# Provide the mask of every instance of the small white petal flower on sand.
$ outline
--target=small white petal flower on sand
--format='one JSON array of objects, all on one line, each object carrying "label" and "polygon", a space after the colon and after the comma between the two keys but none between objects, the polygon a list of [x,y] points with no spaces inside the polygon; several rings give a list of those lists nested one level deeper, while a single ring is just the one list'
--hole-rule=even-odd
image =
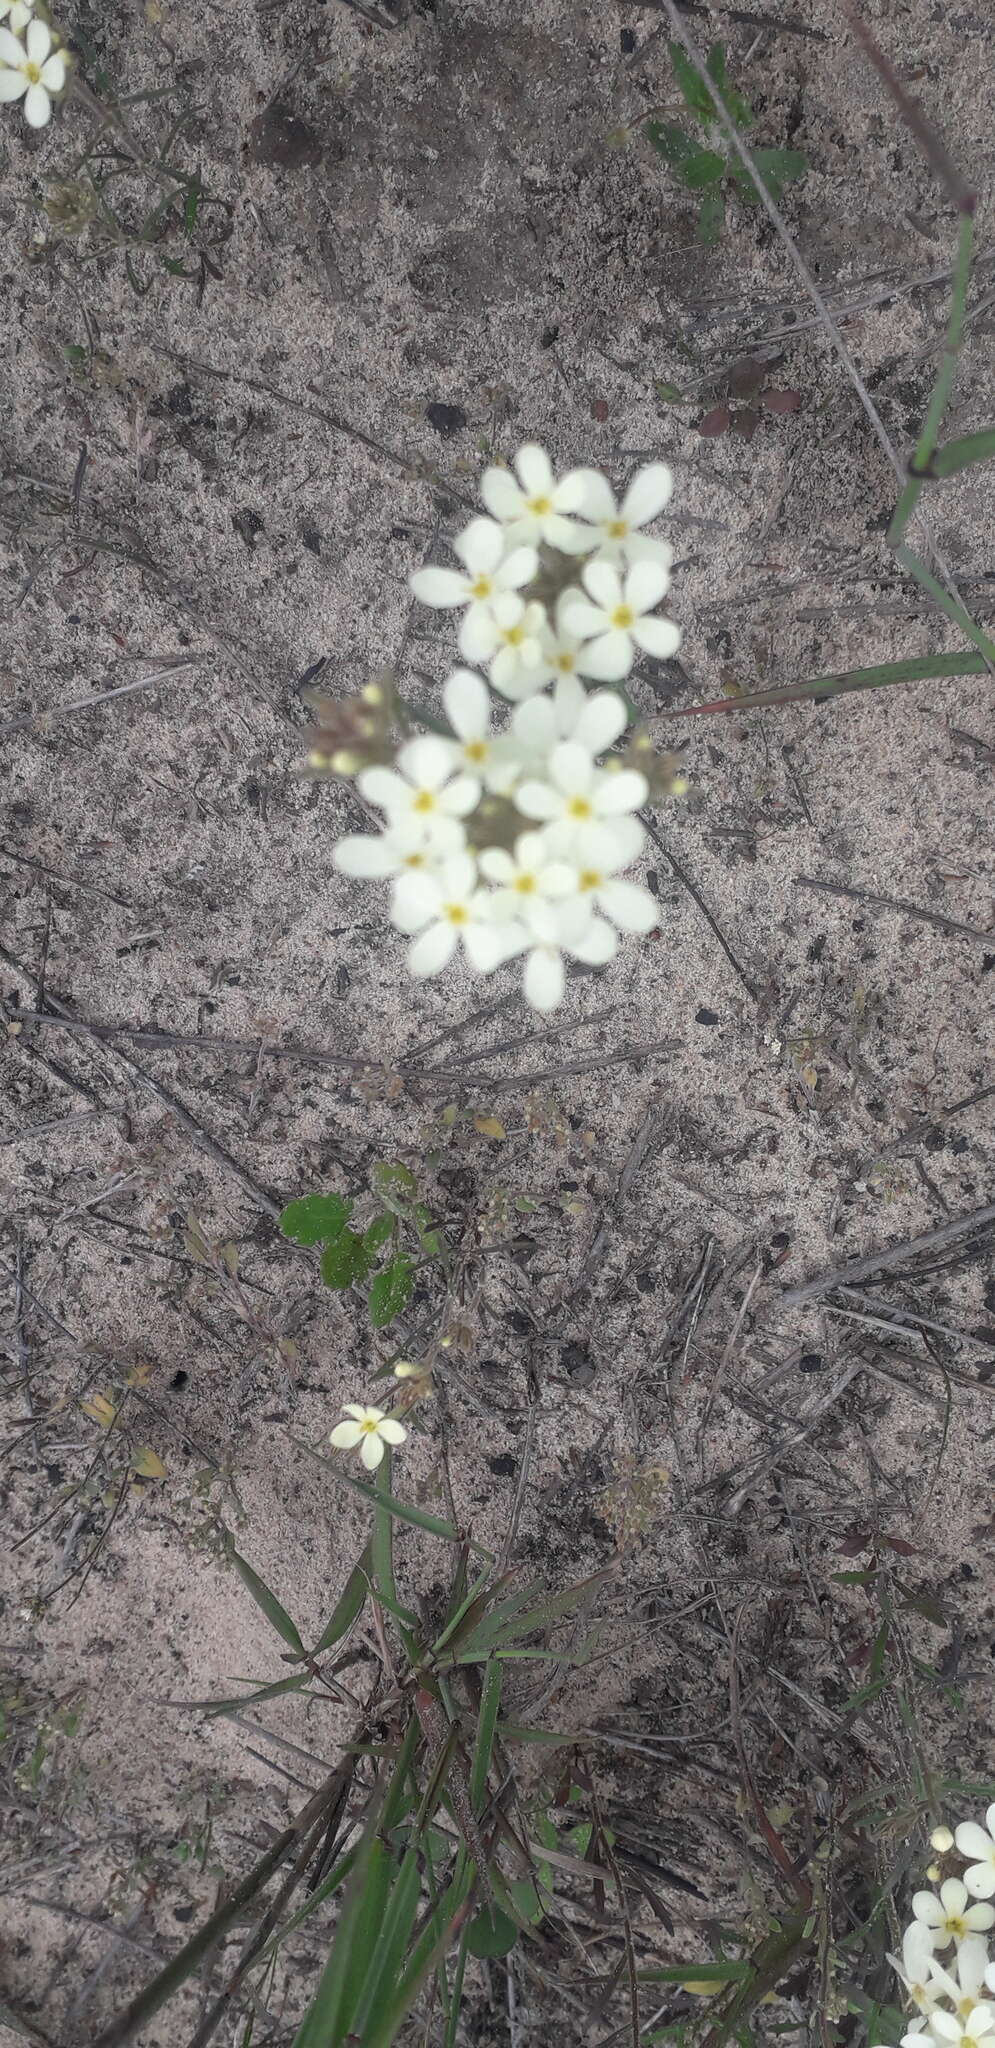
[{"label": "small white petal flower on sand", "polygon": [[585,565],[582,577],[587,599],[575,598],[564,609],[564,620],[572,631],[583,635],[591,644],[585,651],[585,673],[605,681],[621,680],[631,669],[637,647],[658,659],[669,658],[680,646],[680,629],[671,621],[650,616],[669,588],[669,572],[661,563],[640,561],[628,570],[623,587],[618,571],[603,560]]},{"label": "small white petal flower on sand", "polygon": [[995,2048],[995,2006],[989,2003],[976,2005],[963,2019],[937,2008],[930,2014],[928,2023],[929,2031],[941,2048]]},{"label": "small white petal flower on sand", "polygon": [[466,852],[446,861],[436,873],[404,876],[396,883],[392,913],[393,922],[407,934],[416,934],[408,955],[408,969],[417,979],[435,975],[447,965],[461,942],[473,969],[484,974],[492,971],[518,947],[494,920],[490,893],[478,886],[476,861]]},{"label": "small white petal flower on sand", "polygon": [[524,918],[533,902],[560,900],[576,892],[575,874],[570,865],[552,853],[546,836],[539,831],[520,833],[513,854],[502,848],[486,848],[479,856],[480,871],[493,885],[493,914],[497,920]]},{"label": "small white petal flower on sand", "polygon": [[407,1431],[403,1425],[376,1407],[350,1403],[344,1405],[344,1413],[349,1419],[337,1425],[330,1433],[330,1441],[336,1449],[350,1450],[359,1447],[361,1461],[367,1470],[375,1470],[383,1460],[385,1443],[395,1447],[406,1441]]},{"label": "small white petal flower on sand", "polygon": [[588,665],[591,643],[583,634],[572,631],[568,621],[571,606],[581,601],[579,592],[572,588],[563,592],[557,602],[554,622],[547,623],[540,637],[544,664],[551,675],[566,678],[595,675]]},{"label": "small white petal flower on sand", "polygon": [[0,103],[13,101],[24,95],[24,115],[29,126],[40,128],[47,124],[51,116],[53,95],[61,93],[66,83],[67,68],[65,56],[53,48],[53,40],[48,26],[39,19],[29,19],[26,26],[24,44],[20,43],[9,27],[0,27]]},{"label": "small white petal flower on sand", "polygon": [[912,1904],[914,1916],[932,1930],[936,1946],[944,1947],[952,1940],[959,1943],[970,1933],[983,1933],[995,1925],[995,1909],[984,1903],[968,1904],[969,1895],[964,1884],[959,1879],[949,1878],[941,1885],[938,1898],[933,1892],[917,1892],[913,1897]]},{"label": "small white petal flower on sand", "polygon": [[932,1931],[921,1920],[916,1920],[904,1931],[902,1959],[890,1954],[888,1959],[902,1983],[909,1998],[922,2013],[933,2011],[940,1995],[939,1987],[931,1982],[931,1973],[934,1963]]},{"label": "small white petal flower on sand", "polygon": [[569,852],[576,827],[600,823],[608,824],[636,810],[648,797],[648,784],[638,771],[598,769],[588,749],[573,739],[558,743],[550,754],[544,779],[523,781],[516,794],[516,804],[522,814],[558,829],[553,843],[559,852]]},{"label": "small white petal flower on sand", "polygon": [[465,835],[459,819],[438,815],[431,839],[420,816],[408,814],[396,824],[389,824],[382,834],[347,835],[332,848],[332,859],[341,872],[353,878],[372,879],[393,879],[409,871],[430,869],[446,856],[463,850]]},{"label": "small white petal flower on sand", "polygon": [[356,780],[362,796],[385,811],[392,828],[415,820],[422,829],[427,842],[436,837],[452,841],[451,820],[464,818],[479,802],[481,787],[479,779],[465,774],[452,775],[456,754],[455,744],[433,735],[423,735],[407,743],[399,751],[394,769],[376,765],[363,771]]},{"label": "small white petal flower on sand", "polygon": [[480,626],[480,638],[490,637],[488,674],[494,688],[511,701],[521,701],[535,694],[549,679],[550,671],[543,658],[541,635],[546,622],[545,607],[536,601],[525,604],[519,596],[510,593],[498,595],[492,604],[489,620]]},{"label": "small white petal flower on sand", "polygon": [[573,898],[558,902],[536,897],[522,911],[520,950],[526,953],[524,992],[530,1006],[543,1013],[553,1010],[562,1000],[565,987],[564,954],[592,966],[605,965],[614,957],[618,943],[615,931],[601,919],[589,916],[586,907]]},{"label": "small white petal flower on sand", "polygon": [[486,659],[494,646],[486,631],[492,603],[497,596],[520,588],[531,580],[538,568],[535,548],[521,546],[506,554],[505,532],[495,521],[478,516],[453,542],[453,549],[465,566],[462,572],[431,566],[414,572],[409,580],[414,595],[433,608],[468,607],[460,626],[459,645],[464,658],[471,661]]},{"label": "small white petal flower on sand", "polygon": [[509,545],[545,543],[564,553],[584,553],[592,545],[587,534],[569,515],[580,510],[584,496],[584,472],[575,469],[556,482],[547,453],[535,443],[522,445],[513,459],[518,480],[507,470],[493,465],[485,470],[481,482],[481,495],[489,512],[505,529]]},{"label": "small white petal flower on sand", "polygon": [[621,878],[618,871],[629,864],[631,850],[619,841],[611,830],[596,825],[578,830],[572,857],[576,863],[575,886],[578,898],[592,909],[596,908],[617,928],[625,932],[646,933],[658,923],[659,906],[650,891],[640,884]]},{"label": "small white petal flower on sand", "polygon": [[641,530],[664,510],[672,495],[674,480],[672,471],[664,463],[653,463],[639,470],[632,480],[619,507],[605,477],[597,469],[584,470],[585,488],[582,516],[591,522],[589,544],[596,552],[596,558],[617,566],[643,560],[653,561],[670,570],[674,552],[668,543],[644,534]]},{"label": "small white petal flower on sand", "polygon": [[954,1837],[958,1851],[969,1860],[969,1867],[964,1871],[963,1882],[972,1897],[986,1899],[995,1894],[995,1803],[987,1808],[985,1829],[975,1822],[964,1822],[956,1828]]},{"label": "small white petal flower on sand", "polygon": [[480,780],[486,790],[500,794],[508,793],[519,773],[522,756],[520,748],[511,743],[508,736],[491,732],[493,700],[480,675],[461,667],[451,674],[442,691],[446,715],[456,735],[456,752],[459,763],[469,773]]}]

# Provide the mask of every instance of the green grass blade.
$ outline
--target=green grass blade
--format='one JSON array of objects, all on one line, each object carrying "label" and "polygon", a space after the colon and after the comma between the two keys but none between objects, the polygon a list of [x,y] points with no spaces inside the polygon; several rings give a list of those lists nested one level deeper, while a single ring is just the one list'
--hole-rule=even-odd
[{"label": "green grass blade", "polygon": [[416,1836],[406,1852],[378,1930],[366,1977],[356,2011],[353,2031],[362,2040],[380,2025],[401,1977],[418,1909],[421,1884],[419,1865],[421,1850]]},{"label": "green grass blade", "polygon": [[306,1655],[303,1642],[295,1624],[270,1589],[249,1564],[236,1550],[229,1531],[225,1531],[225,1553],[255,1601],[276,1632],[301,1656]]},{"label": "green grass blade", "polygon": [[265,1961],[276,1948],[342,1886],[353,1868],[358,1854],[358,1846],[354,1845],[345,1853],[292,1917],[277,1930],[267,1948],[262,1952],[261,1961]]},{"label": "green grass blade", "polygon": [[329,1649],[346,1634],[360,1614],[369,1590],[369,1577],[371,1566],[371,1546],[367,1545],[353,1570],[326,1626],[314,1649],[315,1656]]},{"label": "green grass blade", "polygon": [[299,1691],[311,1683],[311,1673],[301,1672],[265,1685],[254,1692],[245,1694],[240,1697],[216,1701],[197,1701],[188,1703],[193,1707],[200,1707],[209,1717],[222,1716],[242,1710],[247,1706],[261,1703],[294,1691]]},{"label": "green grass blade", "polygon": [[936,479],[945,479],[976,463],[987,461],[995,457],[995,428],[974,432],[946,444],[934,453],[929,466],[929,477]]},{"label": "green grass blade", "polygon": [[465,1916],[474,1880],[473,1867],[466,1864],[458,1870],[435,1910],[429,1917],[414,1950],[406,1972],[391,2004],[375,2030],[371,2030],[363,2039],[362,2048],[390,2048],[402,2022],[418,1994],[426,1977],[445,1953]]},{"label": "green grass blade", "polygon": [[503,1676],[501,1665],[495,1661],[486,1667],[474,1749],[470,1773],[470,1799],[474,1814],[479,1817],[486,1803],[487,1781],[497,1724]]},{"label": "green grass blade", "polygon": [[654,716],[670,721],[702,716],[735,714],[744,710],[811,700],[828,700],[839,695],[932,680],[946,680],[985,673],[988,665],[981,655],[964,651],[919,657],[807,679],[794,684],[717,700],[684,708],[672,707]]},{"label": "green grass blade", "polygon": [[442,2048],[455,2048],[462,1998],[462,1991],[466,1965],[468,1924],[463,1927],[457,1952],[452,1986],[450,1994],[450,2008]]}]

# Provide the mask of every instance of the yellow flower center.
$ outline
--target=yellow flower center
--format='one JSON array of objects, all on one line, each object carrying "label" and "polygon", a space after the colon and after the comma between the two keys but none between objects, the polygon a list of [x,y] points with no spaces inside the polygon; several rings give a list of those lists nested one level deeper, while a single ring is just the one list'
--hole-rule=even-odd
[{"label": "yellow flower center", "polygon": [[618,518],[607,521],[606,528],[606,534],[610,539],[619,540],[625,537],[629,529],[627,521]]},{"label": "yellow flower center", "polygon": [[590,891],[600,886],[603,878],[599,872],[592,869],[584,869],[579,876],[579,887],[581,891]]},{"label": "yellow flower center", "polygon": [[554,657],[554,666],[564,673],[572,673],[575,667],[576,659],[574,653],[564,652]]},{"label": "yellow flower center", "polygon": [[410,853],[404,857],[404,866],[413,869],[425,866],[425,858],[423,853],[415,851]]},{"label": "yellow flower center", "polygon": [[434,793],[428,790],[420,790],[414,798],[412,808],[416,813],[425,814],[433,811],[436,807],[436,799]]},{"label": "yellow flower center", "polygon": [[491,578],[485,574],[481,574],[476,577],[471,585],[471,596],[478,601],[484,600],[492,594],[493,586]]},{"label": "yellow flower center", "polygon": [[962,2019],[966,2020],[974,2008],[975,2000],[965,1994],[957,2003],[957,2010],[958,2014]]},{"label": "yellow flower center", "polygon": [[479,763],[486,759],[488,749],[485,742],[479,740],[466,743],[463,750],[465,757],[468,761]]},{"label": "yellow flower center", "polygon": [[450,903],[443,906],[445,916],[455,925],[465,924],[468,920],[468,913],[465,905],[457,903]]},{"label": "yellow flower center", "polygon": [[36,64],[29,60],[24,63],[23,69],[24,74],[28,80],[29,84],[33,86],[39,84],[41,79],[41,68]]},{"label": "yellow flower center", "polygon": [[568,805],[568,815],[576,819],[585,819],[592,816],[592,808],[590,803],[586,798],[578,796],[571,799]]},{"label": "yellow flower center", "polygon": [[365,1418],[359,1425],[361,1432],[366,1435],[375,1435],[378,1429],[379,1419]]},{"label": "yellow flower center", "polygon": [[504,629],[502,636],[506,644],[510,646],[520,646],[525,638],[524,628],[519,624]]},{"label": "yellow flower center", "polygon": [[536,516],[546,516],[553,510],[552,501],[548,495],[541,494],[526,500],[528,511]]},{"label": "yellow flower center", "polygon": [[953,1936],[955,1940],[960,1941],[965,1937],[968,1931],[966,1923],[961,1915],[949,1914],[943,1923],[946,1933]]},{"label": "yellow flower center", "polygon": [[535,892],[536,884],[534,874],[522,874],[517,878],[514,886],[519,893],[526,894]]},{"label": "yellow flower center", "polygon": [[620,630],[627,630],[633,626],[635,619],[635,614],[629,605],[622,603],[616,607],[610,615],[610,622],[613,627]]}]

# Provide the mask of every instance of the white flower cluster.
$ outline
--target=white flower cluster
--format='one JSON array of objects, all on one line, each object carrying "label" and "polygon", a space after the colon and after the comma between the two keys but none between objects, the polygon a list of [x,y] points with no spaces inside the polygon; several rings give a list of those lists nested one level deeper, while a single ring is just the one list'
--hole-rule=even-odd
[{"label": "white flower cluster", "polygon": [[[913,1898],[913,1920],[904,1933],[902,1958],[889,1957],[916,2015],[902,2041],[902,2048],[995,2048],[995,1963],[989,1959],[987,1936],[995,1924],[995,1908],[987,1902],[995,1895],[995,1803],[987,1807],[985,1827],[974,1821],[960,1823],[954,1832],[942,1826],[930,1838],[939,1856],[964,1863],[962,1876],[951,1875],[938,1882],[938,1889],[918,1891]],[[939,1881],[939,1868],[932,1867],[928,1875]]]},{"label": "white flower cluster", "polygon": [[[619,683],[629,673],[638,648],[664,659],[681,643],[677,626],[651,614],[668,590],[672,550],[642,530],[668,503],[674,479],[665,464],[653,463],[637,473],[619,506],[602,474],[584,467],[556,480],[545,451],[528,443],[515,455],[515,475],[494,466],[484,472],[480,490],[490,517],[474,517],[452,544],[462,569],[424,568],[410,578],[415,595],[430,606],[462,610],[457,644],[465,660],[486,667],[490,688],[476,671],[459,666],[441,692],[449,736],[423,735],[402,745],[392,766],[369,765],[356,778],[360,794],[386,815],[382,833],[344,838],[334,850],[337,866],[351,876],[392,880],[391,920],[412,939],[407,965],[416,978],[440,972],[461,944],[473,969],[486,974],[514,956],[525,957],[525,997],[539,1011],[553,1010],[565,991],[565,957],[601,966],[615,955],[619,932],[647,932],[657,920],[654,897],[619,873],[638,857],[646,837],[634,814],[651,792],[645,773],[614,758],[603,760],[628,725],[629,708],[618,690],[584,685]],[[509,826],[502,842],[480,822],[500,813]],[[499,727],[492,690],[515,707]]]},{"label": "white flower cluster", "polygon": [[34,128],[44,127],[51,118],[53,99],[65,89],[67,74],[67,57],[56,45],[50,27],[34,14],[34,0],[0,0],[0,103],[12,103],[23,97],[25,120]]}]

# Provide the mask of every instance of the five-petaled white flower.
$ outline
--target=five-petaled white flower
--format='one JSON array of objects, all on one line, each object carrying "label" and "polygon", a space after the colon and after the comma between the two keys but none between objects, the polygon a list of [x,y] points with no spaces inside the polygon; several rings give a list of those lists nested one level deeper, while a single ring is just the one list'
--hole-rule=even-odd
[{"label": "five-petaled white flower", "polygon": [[468,607],[459,627],[458,645],[465,659],[474,662],[487,659],[495,647],[490,610],[495,599],[527,584],[537,572],[537,558],[534,548],[520,545],[507,554],[504,530],[495,521],[478,516],[452,541],[453,549],[465,566],[463,572],[432,566],[413,572],[409,584],[416,597],[434,608]]},{"label": "five-petaled white flower", "polygon": [[585,553],[592,544],[588,534],[567,515],[580,511],[585,496],[584,473],[575,469],[556,482],[547,453],[535,443],[527,443],[519,449],[513,460],[518,481],[505,469],[493,465],[485,470],[481,482],[481,495],[488,510],[504,527],[511,547],[526,543],[537,546],[541,541],[565,554]]},{"label": "five-petaled white flower", "polygon": [[931,1981],[931,1971],[934,1961],[932,1932],[922,1921],[916,1920],[904,1931],[902,1959],[890,1954],[888,1959],[905,1988],[907,1995],[922,2013],[933,2011],[939,1996],[939,1989]]},{"label": "five-petaled white flower", "polygon": [[523,752],[511,735],[493,733],[491,729],[492,698],[482,679],[472,671],[460,667],[450,675],[443,689],[443,703],[447,717],[457,738],[453,748],[456,758],[466,771],[479,779],[488,791],[504,795],[510,790],[521,771]]},{"label": "five-petaled white flower", "polygon": [[976,1822],[961,1823],[956,1829],[954,1838],[958,1851],[970,1861],[963,1875],[963,1881],[969,1893],[975,1898],[988,1899],[995,1893],[995,1802],[987,1808],[985,1829]]},{"label": "five-petaled white flower", "polygon": [[562,593],[557,601],[554,620],[547,622],[541,635],[541,642],[544,664],[550,674],[563,679],[586,674],[585,662],[589,644],[582,636],[571,631],[567,622],[567,613],[572,599],[576,604],[578,592],[567,590]]},{"label": "five-petaled white flower", "polygon": [[509,944],[508,935],[493,920],[490,894],[478,885],[476,861],[468,852],[448,859],[435,873],[403,875],[396,883],[391,913],[394,924],[406,934],[417,934],[408,953],[408,970],[419,979],[436,974],[447,965],[461,940],[470,964],[480,973],[491,973],[517,947]]},{"label": "five-petaled white flower", "polygon": [[454,755],[453,743],[432,735],[423,735],[405,744],[398,752],[395,769],[375,765],[363,771],[356,780],[361,794],[386,812],[392,827],[415,820],[421,827],[426,839],[452,843],[451,821],[466,816],[480,802],[480,779],[464,774],[452,775]]},{"label": "five-petaled white flower", "polygon": [[985,2003],[984,1994],[988,1964],[987,1945],[980,1934],[972,1934],[962,1940],[949,1970],[943,1968],[933,1955],[928,1961],[929,1987],[934,2001],[944,1994],[952,2004],[955,2012],[963,2021],[981,2003]]},{"label": "five-petaled white flower", "polygon": [[524,991],[528,1003],[539,1012],[551,1012],[562,1000],[565,984],[564,953],[590,966],[606,965],[617,951],[617,934],[602,919],[590,916],[587,906],[573,896],[559,900],[537,895],[523,899],[517,918],[518,944],[513,950],[526,952]]},{"label": "five-petaled white flower", "polygon": [[[984,2003],[975,2006],[963,2019],[941,2009],[936,2009],[929,2015],[928,2026],[934,2040],[942,2048],[995,2048],[995,2005]],[[917,2034],[916,2041],[922,2040]]]},{"label": "five-petaled white flower", "polygon": [[585,651],[585,673],[606,681],[620,680],[630,671],[637,647],[656,658],[664,660],[676,652],[682,635],[673,621],[650,616],[669,588],[669,571],[659,562],[638,561],[628,570],[623,587],[618,571],[604,560],[587,563],[581,575],[588,599],[577,597],[564,607],[564,620],[571,631],[582,635],[592,643]]},{"label": "five-petaled white flower", "polygon": [[51,117],[53,96],[62,92],[66,84],[67,66],[64,53],[53,48],[53,39],[47,24],[38,19],[31,19],[27,21],[24,44],[7,28],[0,27],[0,102],[11,102],[24,95],[24,117],[30,126],[41,129]]},{"label": "five-petaled white flower", "polygon": [[560,900],[575,892],[575,877],[570,865],[553,854],[546,836],[539,831],[521,833],[516,841],[513,854],[502,848],[494,847],[483,850],[479,857],[480,872],[495,885],[492,902],[495,919],[527,919],[527,912],[535,902]]},{"label": "five-petaled white flower", "polygon": [[558,852],[570,853],[578,827],[601,822],[611,828],[612,821],[636,810],[647,798],[649,788],[642,773],[623,769],[612,771],[597,767],[589,750],[573,738],[555,745],[549,757],[545,779],[525,780],[516,792],[516,805],[522,814],[556,828],[550,839]]},{"label": "five-petaled white flower", "polygon": [[347,1402],[344,1406],[344,1413],[349,1419],[338,1424],[330,1433],[330,1441],[336,1449],[350,1450],[359,1447],[361,1460],[366,1470],[375,1470],[383,1460],[385,1443],[395,1447],[406,1441],[407,1431],[403,1425],[376,1407]]},{"label": "five-petaled white flower", "polygon": [[520,701],[536,693],[549,678],[550,671],[544,662],[541,638],[546,616],[544,607],[536,600],[526,604],[519,596],[509,593],[500,595],[493,602],[489,620],[480,627],[481,645],[489,637],[490,645],[480,658],[489,659],[488,673],[493,686],[512,701]]},{"label": "five-petaled white flower", "polygon": [[341,872],[353,878],[394,880],[409,872],[430,871],[449,855],[462,849],[466,837],[458,819],[438,818],[433,838],[426,838],[424,826],[418,818],[408,815],[395,824],[389,824],[381,834],[347,835],[333,847],[332,858]]},{"label": "five-petaled white flower", "polygon": [[659,908],[651,892],[640,884],[620,878],[618,870],[628,865],[633,856],[630,847],[621,842],[612,830],[593,825],[578,829],[573,856],[576,863],[575,887],[579,899],[592,909],[596,907],[610,922],[622,931],[646,933],[657,924]]},{"label": "five-petaled white flower", "polygon": [[984,1903],[968,1904],[969,1894],[960,1879],[950,1878],[941,1885],[938,1898],[934,1893],[924,1891],[914,1894],[912,1902],[914,1916],[932,1930],[935,1944],[943,1948],[952,1940],[959,1943],[969,1934],[987,1931],[995,1924],[995,1909]]},{"label": "five-petaled white flower", "polygon": [[597,551],[597,558],[616,565],[645,560],[654,561],[669,570],[673,560],[673,550],[667,542],[648,536],[640,530],[663,511],[671,497],[674,480],[672,471],[664,463],[652,463],[639,470],[630,483],[619,507],[604,474],[594,469],[582,470],[586,488],[581,515],[592,522],[588,544]]}]

